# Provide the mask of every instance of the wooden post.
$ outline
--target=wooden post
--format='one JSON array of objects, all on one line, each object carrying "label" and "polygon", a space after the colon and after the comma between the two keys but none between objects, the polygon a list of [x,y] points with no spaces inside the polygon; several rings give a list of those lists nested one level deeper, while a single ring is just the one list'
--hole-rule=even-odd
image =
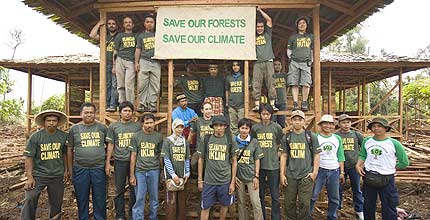
[{"label": "wooden post", "polygon": [[173,65],[173,60],[168,60],[168,101],[167,121],[167,134],[170,135],[171,133],[172,116],[173,106]]},{"label": "wooden post", "polygon": [[27,133],[28,137],[30,135],[31,127],[31,121],[32,123],[30,116],[31,118],[32,108],[32,75],[31,68],[28,68],[28,84],[27,101]]},{"label": "wooden post", "polygon": [[[89,70],[90,78],[90,84],[89,88],[90,92],[90,102],[93,103],[94,101],[94,90],[93,86],[94,86],[93,78],[93,74],[92,67],[90,67],[90,72]],[[99,109],[103,108],[105,107],[101,105],[99,101],[100,107],[99,105]]]},{"label": "wooden post", "polygon": [[344,87],[342,91],[342,112],[345,113],[346,98],[346,97],[345,93],[346,95],[346,89],[348,88]]},{"label": "wooden post", "polygon": [[404,140],[403,139],[403,96],[402,98],[403,92],[402,77],[403,73],[403,69],[404,68],[400,67],[399,74],[399,103],[398,110],[400,117],[399,123],[400,141]]},{"label": "wooden post", "polygon": [[[366,78],[367,77],[363,76],[362,81],[362,101],[361,99],[362,107],[362,116],[365,116],[366,114],[366,91],[367,93],[366,84]],[[366,132],[366,120],[364,120],[362,124],[362,131],[365,132]]]},{"label": "wooden post", "polygon": [[333,68],[329,67],[328,74],[328,114],[331,114],[332,112],[331,107],[332,109],[331,99],[332,101],[332,69]]},{"label": "wooden post", "polygon": [[409,109],[408,105],[405,105],[405,112],[406,116],[405,125],[405,136],[406,140],[409,140],[409,122],[408,124],[409,118],[409,113],[408,115]]},{"label": "wooden post", "polygon": [[244,117],[247,118],[248,118],[249,112],[249,76],[249,62],[250,61],[246,60],[244,62]]},{"label": "wooden post", "polygon": [[[68,118],[70,115],[70,109],[69,111],[70,103],[70,80],[68,74],[65,78],[65,100],[64,111]],[[67,129],[69,126],[69,121],[67,121],[66,126]]]},{"label": "wooden post", "polygon": [[[106,45],[106,24],[100,28],[100,44],[99,42],[100,48],[100,55],[99,76],[99,118],[102,123],[105,123],[106,109]],[[100,16],[100,20],[105,21],[106,21],[106,11],[102,10],[99,11]],[[90,71],[91,73],[90,79],[92,79],[92,71]],[[92,85],[89,87],[92,88]],[[92,93],[91,96],[92,98]]]},{"label": "wooden post", "polygon": [[360,84],[360,80],[358,81],[357,90],[357,115],[360,116],[360,94],[361,96],[360,87],[361,87]]},{"label": "wooden post", "polygon": [[314,113],[315,117],[314,124],[314,129],[316,129],[317,125],[317,123],[319,120],[321,116],[321,75],[320,52],[320,10],[320,6],[318,3],[313,9],[313,22],[314,44],[314,81],[313,79],[314,85]]}]

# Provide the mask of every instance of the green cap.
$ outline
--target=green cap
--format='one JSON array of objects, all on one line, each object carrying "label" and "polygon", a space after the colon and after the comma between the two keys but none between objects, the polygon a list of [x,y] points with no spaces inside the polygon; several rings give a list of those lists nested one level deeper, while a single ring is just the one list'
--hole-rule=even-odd
[{"label": "green cap", "polygon": [[392,128],[389,124],[387,120],[383,118],[379,117],[377,117],[373,119],[367,126],[368,129],[371,129],[372,125],[376,123],[378,123],[384,127],[385,127],[387,132],[391,130]]}]

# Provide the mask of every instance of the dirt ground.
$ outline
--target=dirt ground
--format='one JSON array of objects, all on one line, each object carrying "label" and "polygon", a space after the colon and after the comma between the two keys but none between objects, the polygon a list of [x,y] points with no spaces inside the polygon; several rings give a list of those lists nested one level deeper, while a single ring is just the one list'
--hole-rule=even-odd
[{"label": "dirt ground", "polygon": [[[23,182],[24,175],[23,168],[23,159],[21,155],[25,145],[25,129],[21,126],[0,126],[0,220],[19,219],[20,212],[24,199],[24,191],[22,187],[18,186],[14,190],[9,187]],[[430,219],[430,184],[398,182],[397,185],[400,197],[400,203],[399,207],[411,212],[415,213],[423,219]],[[73,187],[70,185],[66,185],[63,203],[63,219],[77,219],[77,211],[76,202],[73,195]],[[352,199],[351,192],[348,182],[346,185],[347,190],[344,199],[344,207],[339,214],[339,219],[351,220],[355,220],[354,211],[352,208]],[[199,194],[195,187],[191,186],[187,196],[187,211],[196,217],[199,208]],[[48,219],[47,194],[43,192],[40,199],[37,214],[38,219]],[[108,219],[114,219],[113,197],[115,196],[114,189],[113,178],[109,178],[108,211]],[[326,209],[323,205],[314,211],[314,219],[325,219]],[[164,192],[161,186],[159,198],[160,198],[160,219],[163,219],[164,207],[165,207],[164,198]],[[236,207],[232,207],[229,213],[237,217]],[[378,211],[380,211],[380,204],[378,204]],[[270,208],[266,211],[270,214]],[[381,219],[379,213],[377,219]],[[192,217],[188,219],[198,219]]]}]

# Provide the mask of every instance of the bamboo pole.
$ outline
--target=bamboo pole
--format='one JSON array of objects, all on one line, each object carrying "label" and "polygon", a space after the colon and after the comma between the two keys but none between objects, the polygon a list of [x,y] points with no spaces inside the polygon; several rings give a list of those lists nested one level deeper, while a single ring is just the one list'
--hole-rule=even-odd
[{"label": "bamboo pole", "polygon": [[[100,30],[100,55],[99,76],[99,111],[100,115],[99,117],[101,122],[105,124],[106,108],[106,45],[106,25],[101,27]],[[100,16],[100,20],[105,21],[106,21],[106,11],[102,10],[99,11]],[[92,98],[92,94],[91,92],[91,96]]]},{"label": "bamboo pole", "polygon": [[173,82],[174,78],[173,73],[173,60],[169,60],[168,63],[168,102],[167,127],[167,134],[170,134],[171,132],[172,116],[171,114],[173,110]]},{"label": "bamboo pole", "polygon": [[[366,91],[367,93],[366,84],[366,78],[367,77],[363,76],[362,81],[362,98],[361,102],[362,106],[362,115],[360,116],[364,116],[366,113],[366,104],[365,106],[366,100]],[[365,120],[362,124],[362,131],[365,132],[366,132],[366,122]]]},{"label": "bamboo pole", "polygon": [[28,78],[27,76],[28,83],[27,100],[27,133],[28,137],[30,135],[31,127],[31,121],[32,103],[32,75],[31,68],[28,68]]},{"label": "bamboo pole", "polygon": [[313,17],[313,22],[314,44],[314,97],[314,114],[316,118],[314,122],[314,129],[316,129],[317,121],[320,121],[319,120],[321,116],[321,74],[320,51],[320,47],[321,49],[320,40],[320,6],[318,3],[313,9],[312,13]]},{"label": "bamboo pole", "polygon": [[248,118],[249,112],[249,62],[250,61],[246,60],[244,62],[244,117],[247,118]]},{"label": "bamboo pole", "polygon": [[[89,88],[90,92],[90,102],[93,103],[94,99],[94,90],[93,73],[92,68],[91,66],[89,70],[90,80],[90,84]],[[101,104],[99,107],[99,109],[103,108],[103,107]],[[98,103],[100,104],[100,102]]]},{"label": "bamboo pole", "polygon": [[332,69],[333,68],[329,67],[328,74],[328,114],[331,114],[332,112],[332,106],[331,102],[332,98]]},{"label": "bamboo pole", "polygon": [[69,127],[69,123],[70,109],[69,111],[70,105],[70,80],[68,74],[65,78],[65,100],[64,111],[68,118],[67,122],[65,127],[67,128]]},{"label": "bamboo pole", "polygon": [[399,123],[400,141],[404,140],[403,139],[403,96],[402,98],[403,92],[403,86],[402,82],[403,68],[400,68],[399,71],[399,99],[398,110],[400,117]]}]

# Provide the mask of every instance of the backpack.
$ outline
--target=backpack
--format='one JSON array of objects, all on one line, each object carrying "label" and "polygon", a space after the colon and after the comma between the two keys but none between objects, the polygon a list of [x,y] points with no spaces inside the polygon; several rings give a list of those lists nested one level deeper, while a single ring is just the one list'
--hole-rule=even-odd
[{"label": "backpack", "polygon": [[[312,153],[313,149],[313,145],[311,131],[309,130],[305,130],[305,135],[306,141],[311,151],[311,164],[313,167],[314,158],[314,154]],[[286,146],[289,146],[292,132],[288,132],[286,135],[286,140],[285,142]],[[289,161],[287,157],[287,166]]]}]

